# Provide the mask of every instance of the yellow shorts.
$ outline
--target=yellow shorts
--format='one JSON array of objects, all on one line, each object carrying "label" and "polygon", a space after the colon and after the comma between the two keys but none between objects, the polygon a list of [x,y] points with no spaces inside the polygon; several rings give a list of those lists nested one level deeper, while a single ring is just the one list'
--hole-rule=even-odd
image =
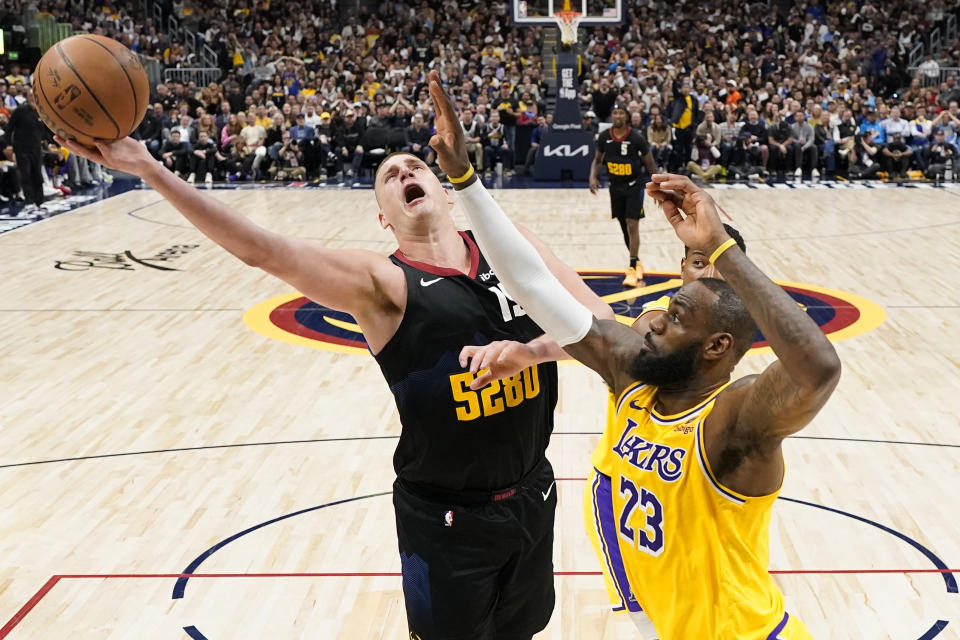
[{"label": "yellow shorts", "polygon": [[812,636],[799,618],[789,615],[789,613],[784,613],[784,617],[780,624],[767,636],[766,640],[813,640]]},{"label": "yellow shorts", "polygon": [[[584,520],[587,533],[601,566],[607,593],[614,612],[629,612],[634,615],[643,611],[641,606],[630,585],[618,545],[617,524],[613,509],[610,478],[593,468],[586,484],[584,498]],[[799,618],[786,613],[779,624],[756,640],[813,640],[812,636]]]},{"label": "yellow shorts", "polygon": [[593,469],[586,484],[584,500],[584,520],[588,536],[600,562],[609,598],[615,612],[628,611],[637,612],[642,610],[630,587],[618,544],[616,520],[613,509],[610,477]]}]

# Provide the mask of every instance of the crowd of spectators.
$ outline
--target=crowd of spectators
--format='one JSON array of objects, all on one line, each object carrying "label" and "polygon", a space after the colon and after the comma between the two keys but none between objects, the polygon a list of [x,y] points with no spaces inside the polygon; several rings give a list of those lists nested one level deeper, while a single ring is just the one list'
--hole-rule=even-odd
[{"label": "crowd of spectators", "polygon": [[[44,206],[44,200],[51,196],[70,195],[72,191],[69,185],[91,187],[103,182],[112,182],[112,177],[99,166],[84,159],[73,157],[55,142],[52,132],[41,122],[33,100],[33,92],[28,81],[30,76],[21,74],[19,65],[14,64],[7,75],[0,75],[0,205],[15,201],[27,205],[16,215],[25,214]],[[18,89],[12,94],[5,92],[8,85]]]},{"label": "crowd of spectators", "polygon": [[[702,179],[806,176],[897,177],[914,170],[936,179],[952,168],[960,125],[960,87],[953,72],[960,61],[960,42],[951,42],[935,56],[926,55],[919,69],[907,69],[910,49],[960,5],[956,0],[809,0],[794,3],[680,0],[625,1],[624,23],[580,30],[577,47],[583,59],[580,94],[585,127],[597,131],[608,126],[614,103],[627,104],[631,125],[648,138],[657,165],[667,170],[688,172]],[[148,115],[134,134],[163,163],[190,181],[269,179],[301,180],[338,175],[348,177],[373,167],[391,150],[408,150],[433,163],[429,145],[433,116],[425,84],[427,71],[437,70],[458,107],[477,170],[531,171],[539,142],[551,126],[548,51],[543,50],[544,28],[513,25],[508,3],[459,1],[382,2],[372,10],[342,18],[336,0],[167,0],[164,10],[189,27],[219,56],[221,79],[206,86],[173,81],[155,86]],[[134,3],[114,4],[105,0],[6,0],[6,8],[19,6],[22,16],[50,15],[72,22],[75,29],[112,36],[167,68],[191,69],[200,63]],[[0,87],[0,125],[24,90],[9,75]]]},{"label": "crowd of spectators", "polygon": [[615,102],[627,102],[632,121],[645,129],[657,164],[669,170],[686,170],[703,179],[756,175],[788,176],[839,175],[845,177],[901,176],[911,169],[935,178],[942,175],[956,153],[959,88],[954,74],[960,61],[960,42],[949,43],[939,58],[927,54],[918,71],[907,66],[909,50],[936,26],[945,31],[946,16],[958,9],[938,0],[927,2],[810,2],[793,4],[784,14],[763,3],[746,5],[722,0],[714,3],[631,7],[623,27],[594,31],[585,51],[591,69],[580,98],[604,121]]}]

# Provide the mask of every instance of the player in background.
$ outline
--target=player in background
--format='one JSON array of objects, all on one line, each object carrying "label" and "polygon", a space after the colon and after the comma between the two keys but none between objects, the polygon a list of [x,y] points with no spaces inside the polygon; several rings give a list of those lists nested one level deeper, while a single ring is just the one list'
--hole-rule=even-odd
[{"label": "player in background", "polygon": [[644,175],[644,165],[650,176],[657,171],[645,135],[629,126],[626,107],[619,103],[614,106],[611,116],[613,126],[599,134],[596,153],[590,169],[589,189],[595,196],[599,187],[598,172],[600,166],[605,163],[609,181],[609,193],[612,217],[618,220],[629,255],[629,265],[622,284],[627,287],[637,287],[643,276],[643,267],[638,257],[640,243],[638,221],[645,216],[643,205],[644,197],[644,185],[649,177]]}]

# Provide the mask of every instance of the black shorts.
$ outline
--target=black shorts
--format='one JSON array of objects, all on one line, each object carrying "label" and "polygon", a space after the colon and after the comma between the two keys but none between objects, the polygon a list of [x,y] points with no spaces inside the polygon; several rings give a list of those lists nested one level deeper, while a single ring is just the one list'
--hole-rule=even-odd
[{"label": "black shorts", "polygon": [[612,217],[626,219],[640,219],[645,217],[643,205],[646,180],[641,177],[637,177],[633,182],[610,182],[609,189]]},{"label": "black shorts", "polygon": [[486,502],[467,505],[438,502],[415,493],[399,479],[395,482],[393,495],[402,568],[402,580],[410,637],[422,640],[489,640],[505,638],[528,639],[546,626],[553,612],[555,597],[553,581],[553,531],[557,497],[552,466],[545,460],[516,487],[486,498]]}]

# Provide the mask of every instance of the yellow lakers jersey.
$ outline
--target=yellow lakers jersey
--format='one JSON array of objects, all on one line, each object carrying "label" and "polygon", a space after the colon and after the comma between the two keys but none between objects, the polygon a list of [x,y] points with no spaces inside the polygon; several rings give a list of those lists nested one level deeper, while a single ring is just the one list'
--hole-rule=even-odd
[{"label": "yellow lakers jersey", "polygon": [[772,506],[779,492],[760,497],[746,497],[725,487],[714,478],[704,451],[703,425],[723,387],[697,406],[679,415],[663,416],[655,408],[657,388],[636,382],[619,396],[615,429],[605,431],[599,462],[611,469],[612,505],[621,556],[633,595],[653,622],[661,640],[790,640],[811,637],[799,620],[786,614],[783,596],[767,570],[769,558],[769,528]]},{"label": "yellow lakers jersey", "polygon": [[[591,464],[599,471],[609,476],[612,472],[607,465],[607,459],[603,454],[604,444],[602,441],[595,451],[591,458]],[[664,295],[643,307],[642,311],[637,317],[642,317],[649,312],[656,311],[666,312],[668,308],[670,300],[670,296]],[[611,392],[608,396],[607,414],[605,432],[612,430],[615,426],[616,420],[616,400]]]}]

